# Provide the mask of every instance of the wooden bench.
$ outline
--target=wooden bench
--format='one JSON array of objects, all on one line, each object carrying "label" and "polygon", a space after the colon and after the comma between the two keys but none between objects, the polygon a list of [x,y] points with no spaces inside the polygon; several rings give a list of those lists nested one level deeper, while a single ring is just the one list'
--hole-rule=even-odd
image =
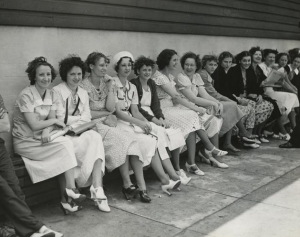
[{"label": "wooden bench", "polygon": [[20,156],[14,156],[17,157],[13,162],[15,169],[16,174],[19,180],[20,186],[21,187],[23,192],[26,197],[26,201],[29,206],[30,206],[36,205],[53,199],[57,199],[61,196],[60,195],[59,185],[57,177],[49,179],[45,181],[34,184],[32,182],[27,171],[24,163]]}]

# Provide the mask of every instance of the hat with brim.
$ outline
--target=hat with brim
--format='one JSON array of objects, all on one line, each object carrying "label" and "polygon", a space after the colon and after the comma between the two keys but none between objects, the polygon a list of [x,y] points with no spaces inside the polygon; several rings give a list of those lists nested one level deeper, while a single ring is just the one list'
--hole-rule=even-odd
[{"label": "hat with brim", "polygon": [[126,51],[122,51],[120,52],[115,55],[114,56],[112,60],[113,66],[116,66],[120,59],[125,57],[129,58],[133,61],[134,61],[134,57],[133,56],[130,52]]}]

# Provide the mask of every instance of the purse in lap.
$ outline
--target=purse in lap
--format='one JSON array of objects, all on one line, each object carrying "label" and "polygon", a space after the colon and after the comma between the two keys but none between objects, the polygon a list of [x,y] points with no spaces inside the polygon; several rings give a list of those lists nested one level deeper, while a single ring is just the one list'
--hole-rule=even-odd
[{"label": "purse in lap", "polygon": [[181,130],[178,128],[176,129],[172,128],[169,128],[165,129],[167,136],[168,139],[167,140],[168,146],[170,150],[173,150],[183,146],[186,144],[185,141],[184,137]]}]

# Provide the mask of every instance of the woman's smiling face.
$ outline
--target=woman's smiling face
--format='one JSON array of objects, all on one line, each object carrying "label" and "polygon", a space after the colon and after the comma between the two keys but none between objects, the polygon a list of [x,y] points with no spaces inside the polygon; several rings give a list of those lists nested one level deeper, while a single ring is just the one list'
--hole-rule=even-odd
[{"label": "woman's smiling face", "polygon": [[262,62],[262,55],[261,51],[257,51],[253,54],[252,59],[253,57],[253,62],[258,64]]},{"label": "woman's smiling face", "polygon": [[174,54],[170,60],[168,67],[168,69],[172,71],[176,69],[178,62],[178,55],[176,54]]},{"label": "woman's smiling face", "polygon": [[42,89],[47,89],[51,83],[52,78],[51,69],[49,66],[41,65],[36,69],[35,83],[36,85],[37,86]]},{"label": "woman's smiling face", "polygon": [[139,69],[138,74],[139,72],[139,77],[142,79],[147,80],[151,78],[152,74],[152,68],[153,67],[144,65]]},{"label": "woman's smiling face", "polygon": [[184,69],[184,73],[188,76],[191,77],[195,74],[196,70],[196,64],[195,59],[191,58],[187,58],[185,61],[183,71]]},{"label": "woman's smiling face", "polygon": [[122,77],[128,77],[130,75],[132,68],[132,64],[130,58],[126,57],[127,58],[122,58],[118,68],[118,75]]},{"label": "woman's smiling face", "polygon": [[81,68],[77,66],[73,66],[73,67],[67,74],[67,81],[66,81],[69,87],[72,88],[77,88],[82,80],[82,70]]}]

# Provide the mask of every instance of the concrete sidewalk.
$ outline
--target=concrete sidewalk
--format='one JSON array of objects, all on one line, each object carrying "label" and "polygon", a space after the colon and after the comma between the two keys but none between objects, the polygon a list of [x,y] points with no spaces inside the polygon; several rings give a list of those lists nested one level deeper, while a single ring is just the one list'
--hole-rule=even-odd
[{"label": "concrete sidewalk", "polygon": [[152,171],[146,171],[146,180],[148,191],[152,199],[150,204],[141,203],[138,199],[127,202],[121,194],[121,179],[116,180],[112,183],[106,184],[109,190],[106,191],[111,209],[111,213],[99,212],[90,200],[85,202],[83,211],[73,214],[64,216],[57,202],[33,209],[35,214],[39,217],[50,227],[64,233],[66,237],[104,236],[113,237],[157,236],[168,237],[280,237],[300,237],[300,160],[299,149],[279,149],[277,145],[283,142],[274,140],[268,144],[263,144],[260,149],[250,150],[243,150],[240,156],[225,156],[223,160],[230,167],[226,170],[216,168],[200,163],[200,168],[207,174],[203,176],[192,176],[192,181],[186,186],[181,186],[181,191],[172,191],[173,195],[169,197],[161,191],[159,183]]}]

